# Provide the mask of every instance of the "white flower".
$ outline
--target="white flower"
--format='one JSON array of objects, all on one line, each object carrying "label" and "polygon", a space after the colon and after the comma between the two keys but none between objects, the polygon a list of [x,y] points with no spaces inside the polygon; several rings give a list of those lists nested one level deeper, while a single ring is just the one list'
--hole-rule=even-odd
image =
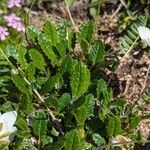
[{"label": "white flower", "polygon": [[17,112],[15,111],[9,111],[11,112],[7,112],[3,114],[0,113],[0,144],[5,144],[9,143],[12,139],[13,137],[11,136],[13,136],[12,132],[13,133],[18,129],[12,125],[16,124],[15,123],[17,118]]},{"label": "white flower", "polygon": [[114,146],[118,146],[122,148],[122,150],[129,150],[129,146],[132,144],[130,143],[131,141],[132,140],[126,137],[121,135],[117,135],[116,137],[112,137],[111,142]]},{"label": "white flower", "polygon": [[141,26],[137,28],[139,29],[138,30],[140,38],[144,41],[143,42],[150,46],[150,29],[146,27],[142,26]]}]

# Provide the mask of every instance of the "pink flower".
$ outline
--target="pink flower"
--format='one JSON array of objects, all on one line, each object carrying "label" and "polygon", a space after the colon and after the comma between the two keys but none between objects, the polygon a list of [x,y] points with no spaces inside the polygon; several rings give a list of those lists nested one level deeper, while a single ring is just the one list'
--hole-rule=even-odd
[{"label": "pink flower", "polygon": [[[20,21],[22,19],[20,17],[16,16],[17,15],[13,13],[7,16],[4,16],[4,18],[8,23],[12,23],[14,21]],[[10,26],[11,26],[11,25],[10,24]]]},{"label": "pink flower", "polygon": [[17,15],[13,13],[7,16],[4,16],[4,19],[8,22],[8,26],[13,28],[17,30],[18,31],[23,31],[24,33],[25,29],[24,26],[21,21],[21,18],[17,16],[15,16]]},{"label": "pink flower", "polygon": [[18,31],[20,32],[21,31],[25,32],[25,30],[24,25],[20,22],[15,22],[12,27]]},{"label": "pink flower", "polygon": [[8,0],[8,7],[10,8],[17,7],[21,7],[21,0]]},{"label": "pink flower", "polygon": [[0,26],[0,40],[3,41],[6,39],[9,34],[8,31],[8,29],[4,27]]}]

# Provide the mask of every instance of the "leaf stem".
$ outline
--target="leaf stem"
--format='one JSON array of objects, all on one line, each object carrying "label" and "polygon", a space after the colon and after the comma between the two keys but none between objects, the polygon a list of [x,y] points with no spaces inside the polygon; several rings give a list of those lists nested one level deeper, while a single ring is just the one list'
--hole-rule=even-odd
[{"label": "leaf stem", "polygon": [[117,72],[117,71],[122,65],[124,61],[128,56],[131,51],[134,47],[137,42],[138,38],[139,40],[139,35],[135,40],[131,47],[129,49],[122,58],[121,57],[120,63],[116,69],[115,72]]},{"label": "leaf stem", "polygon": [[71,14],[67,0],[65,0],[66,7],[70,20],[71,21],[73,26],[76,32],[77,30],[78,32],[78,28],[76,26]]},{"label": "leaf stem", "polygon": [[2,54],[6,60],[13,69],[16,69],[16,67],[10,62],[8,58],[5,54],[1,48],[0,49],[0,50]]}]

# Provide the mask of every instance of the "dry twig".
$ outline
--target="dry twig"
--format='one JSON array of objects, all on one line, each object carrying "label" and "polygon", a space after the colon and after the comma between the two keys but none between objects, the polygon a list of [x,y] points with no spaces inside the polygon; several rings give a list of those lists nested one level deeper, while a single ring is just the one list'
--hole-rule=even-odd
[{"label": "dry twig", "polygon": [[150,70],[150,61],[148,67],[148,68],[145,78],[143,85],[143,86],[140,93],[142,93],[144,90],[146,86],[147,81]]}]

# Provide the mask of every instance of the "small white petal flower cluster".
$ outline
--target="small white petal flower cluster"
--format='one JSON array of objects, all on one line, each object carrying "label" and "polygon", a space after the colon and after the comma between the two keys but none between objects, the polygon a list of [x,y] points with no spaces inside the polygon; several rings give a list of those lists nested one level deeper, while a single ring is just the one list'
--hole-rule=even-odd
[{"label": "small white petal flower cluster", "polygon": [[17,129],[14,125],[16,121],[17,117],[17,112],[15,111],[9,111],[11,112],[7,112],[3,114],[0,114],[0,145],[2,144],[6,144],[10,142],[11,142],[11,141],[13,138],[13,134]]},{"label": "small white petal flower cluster", "polygon": [[143,42],[147,44],[149,47],[150,45],[150,29],[146,27],[142,26],[138,27],[138,29],[139,35]]}]

